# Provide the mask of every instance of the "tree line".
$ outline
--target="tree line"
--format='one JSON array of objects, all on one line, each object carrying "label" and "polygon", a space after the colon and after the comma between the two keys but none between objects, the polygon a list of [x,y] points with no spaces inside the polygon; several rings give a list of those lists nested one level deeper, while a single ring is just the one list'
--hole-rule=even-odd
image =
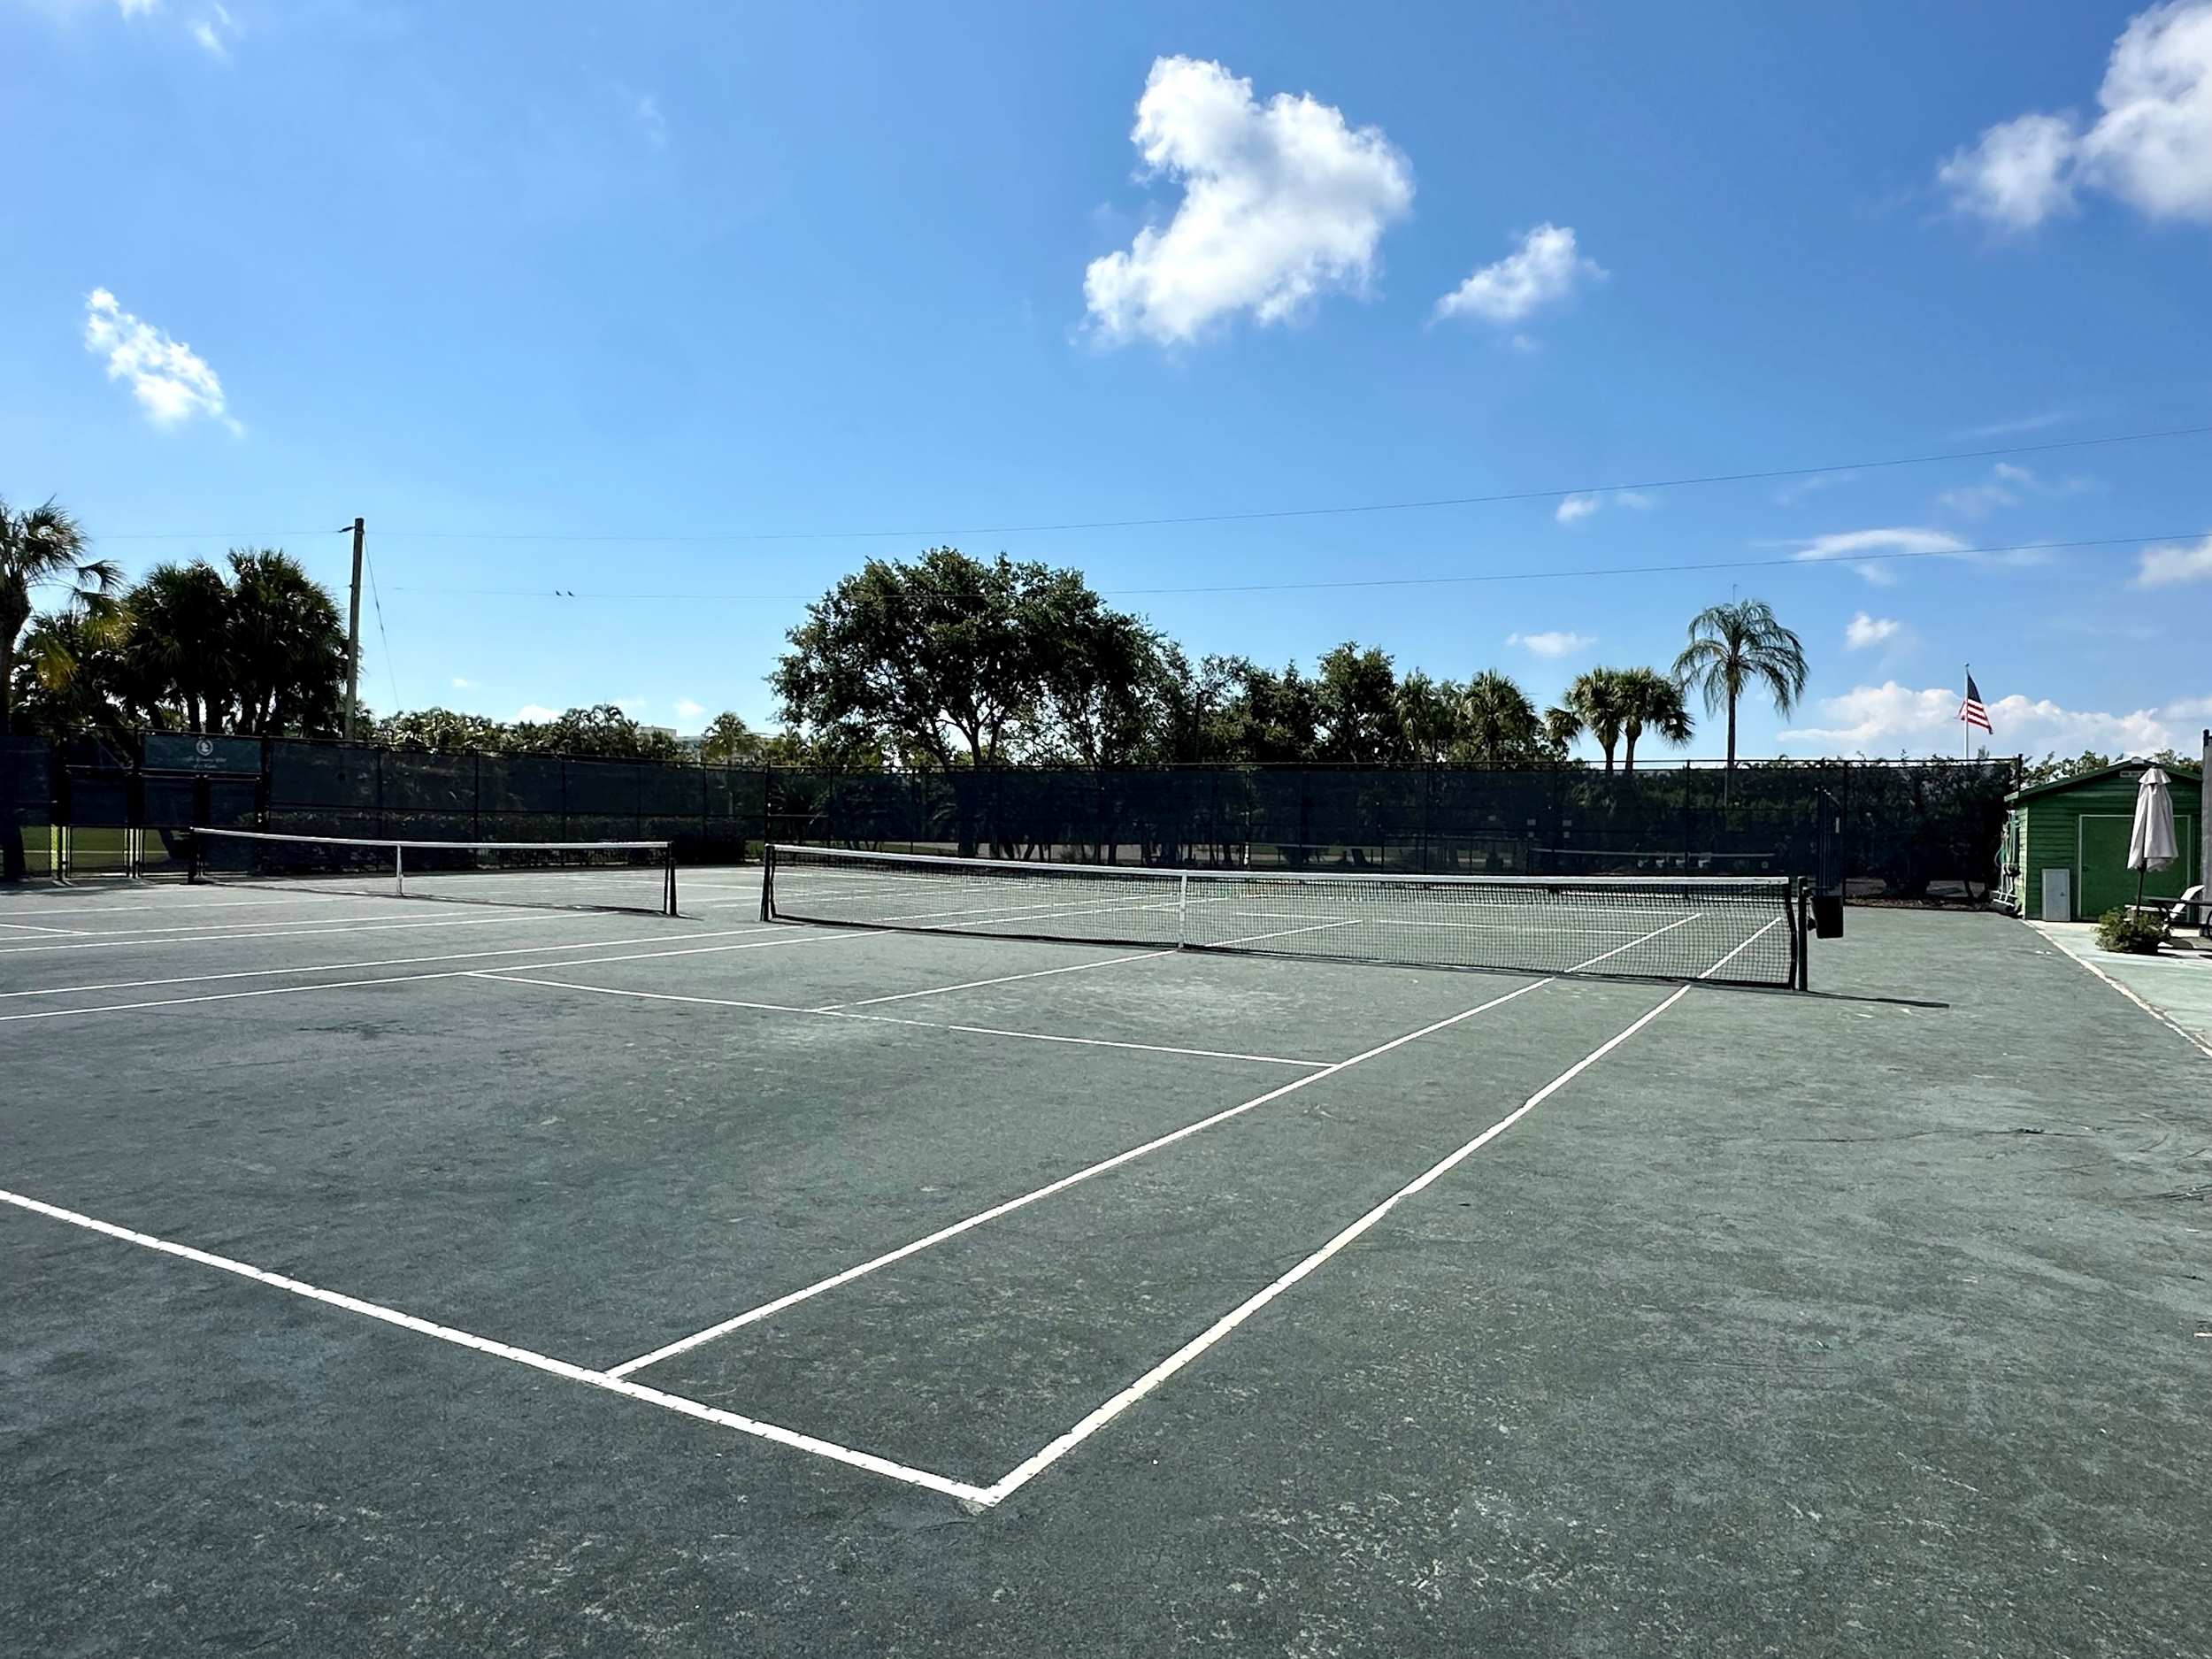
[{"label": "tree line", "polygon": [[951,548],[932,548],[912,562],[872,560],[810,606],[771,677],[787,724],[815,744],[911,768],[1059,763],[1101,766],[1249,762],[1349,765],[1456,763],[1496,768],[1561,764],[1586,734],[1603,754],[1605,770],[1633,770],[1640,744],[1686,745],[1694,731],[1692,701],[1726,714],[1728,763],[1734,764],[1737,709],[1746,695],[1765,695],[1785,713],[1803,695],[1807,671],[1801,641],[1756,599],[1711,607],[1691,621],[1687,646],[1669,667],[1592,668],[1574,678],[1555,706],[1542,710],[1509,674],[1491,668],[1462,683],[1398,668],[1386,650],[1348,641],[1323,655],[1309,674],[1294,663],[1278,671],[1240,656],[1191,656],[1143,620],[1110,607],[1076,572],[1004,557],[982,562]]},{"label": "tree line", "polygon": [[[50,504],[17,513],[0,501],[0,733],[22,729],[60,736],[77,732],[165,729],[255,735],[329,732],[338,720],[348,662],[346,630],[334,598],[296,559],[275,549],[233,549],[222,568],[202,559],[158,565],[127,584],[111,561],[89,557],[82,533],[70,517]],[[32,592],[50,586],[65,590],[60,607],[34,614]]]},{"label": "tree line", "polygon": [[[1726,719],[1726,757],[1734,764],[1739,705],[1756,695],[1786,714],[1803,695],[1807,672],[1801,641],[1756,599],[1712,606],[1691,620],[1686,645],[1671,665],[1588,668],[1547,709],[1502,671],[1486,668],[1463,683],[1398,666],[1384,649],[1347,641],[1304,671],[1233,655],[1192,656],[1141,618],[1113,609],[1074,571],[940,546],[910,561],[873,559],[810,604],[769,677],[786,729],[760,733],[726,711],[687,744],[603,703],[540,721],[502,722],[436,707],[362,720],[363,735],[387,747],[848,768],[947,768],[1034,764],[1112,766],[1241,763],[1361,765],[1452,763],[1495,768],[1560,764],[1586,735],[1609,772],[1694,736],[1694,703]],[[232,549],[223,567],[202,559],[157,565],[128,584],[54,504],[12,512],[0,501],[0,732],[177,730],[252,735],[337,735],[349,658],[337,602],[288,555],[268,548]],[[35,613],[34,594],[58,591],[60,603]]]}]

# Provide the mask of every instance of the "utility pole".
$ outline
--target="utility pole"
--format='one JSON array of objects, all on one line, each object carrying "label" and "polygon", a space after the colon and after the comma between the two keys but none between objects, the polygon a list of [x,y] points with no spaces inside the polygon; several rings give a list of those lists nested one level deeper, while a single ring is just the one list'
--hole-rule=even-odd
[{"label": "utility pole", "polygon": [[360,604],[364,555],[365,519],[357,516],[352,524],[351,576],[349,616],[347,677],[343,728],[344,740],[349,743],[357,741],[357,690],[360,652]]}]

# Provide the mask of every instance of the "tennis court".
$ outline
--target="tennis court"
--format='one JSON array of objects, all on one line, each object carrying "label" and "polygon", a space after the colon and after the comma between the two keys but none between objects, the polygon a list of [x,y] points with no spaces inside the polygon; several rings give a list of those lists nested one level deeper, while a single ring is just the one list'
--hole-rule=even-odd
[{"label": "tennis court", "polygon": [[[2212,1652],[2202,1612],[2212,1333],[2212,1094],[2202,1055],[2019,925],[1995,915],[1854,910],[1847,938],[1811,942],[1810,992],[1723,986],[1793,934],[1767,891],[1551,892],[1499,912],[1438,887],[1413,908],[1311,882],[1140,893],[950,887],[924,867],[792,860],[764,921],[758,869],[682,870],[677,916],[414,900],[229,882],[86,884],[0,895],[0,1337],[13,1652],[1162,1653],[1181,1647],[1322,1653]],[[1480,969],[1447,972],[1342,958],[1398,954]]]}]

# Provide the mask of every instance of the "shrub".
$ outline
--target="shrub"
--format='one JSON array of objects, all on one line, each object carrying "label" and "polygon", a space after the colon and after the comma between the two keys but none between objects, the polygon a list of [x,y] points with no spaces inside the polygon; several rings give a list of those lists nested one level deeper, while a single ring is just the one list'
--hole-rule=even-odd
[{"label": "shrub", "polygon": [[2162,919],[2152,910],[2116,907],[2101,915],[2097,925],[2097,940],[2101,948],[2109,951],[2136,954],[2156,954],[2166,932]]}]

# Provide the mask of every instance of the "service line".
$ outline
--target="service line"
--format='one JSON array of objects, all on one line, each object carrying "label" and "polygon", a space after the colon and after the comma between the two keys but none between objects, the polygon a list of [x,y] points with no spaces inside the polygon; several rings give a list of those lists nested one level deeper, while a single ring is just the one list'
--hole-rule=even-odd
[{"label": "service line", "polygon": [[609,1375],[625,1376],[664,1361],[910,1257],[1025,1208],[1426,1036],[1492,1010],[1553,982],[1541,979],[1340,1061],[1331,1063],[1267,1092],[1079,1170],[829,1276],[609,1369]]}]

